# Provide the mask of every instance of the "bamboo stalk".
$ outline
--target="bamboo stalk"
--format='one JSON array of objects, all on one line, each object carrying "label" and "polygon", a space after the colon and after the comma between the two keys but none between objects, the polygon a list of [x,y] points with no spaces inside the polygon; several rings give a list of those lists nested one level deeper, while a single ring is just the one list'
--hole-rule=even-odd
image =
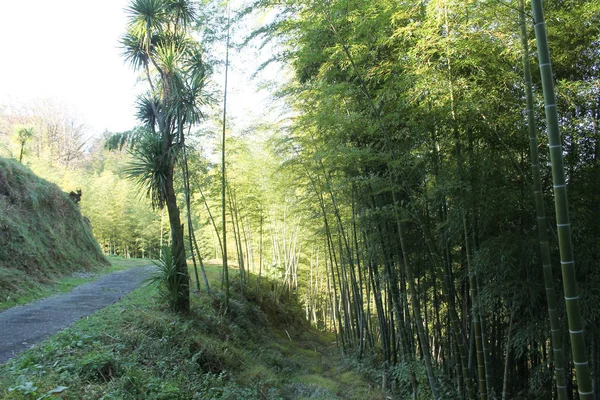
[{"label": "bamboo stalk", "polygon": [[557,228],[564,292],[573,359],[575,367],[578,390],[580,399],[590,399],[594,397],[589,365],[586,351],[583,320],[581,316],[579,296],[577,287],[570,221],[568,211],[568,202],[563,161],[563,155],[560,134],[550,55],[546,32],[542,0],[532,0],[532,9],[534,17],[536,38],[544,98],[550,153],[551,158]]},{"label": "bamboo stalk", "polygon": [[534,111],[531,70],[529,58],[529,48],[525,23],[524,0],[519,0],[520,22],[521,39],[523,48],[523,63],[526,99],[532,175],[534,187],[533,191],[536,211],[538,234],[544,280],[551,332],[552,345],[554,357],[554,366],[557,391],[559,400],[567,400],[567,393],[565,367],[565,357],[562,342],[562,331],[559,320],[550,253],[544,204],[542,194],[538,148],[537,132]]}]

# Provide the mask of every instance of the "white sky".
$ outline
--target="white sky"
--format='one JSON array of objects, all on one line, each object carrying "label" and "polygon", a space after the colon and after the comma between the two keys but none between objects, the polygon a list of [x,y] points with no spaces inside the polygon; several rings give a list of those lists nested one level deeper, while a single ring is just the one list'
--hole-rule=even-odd
[{"label": "white sky", "polygon": [[[122,60],[119,39],[125,29],[127,22],[126,8],[130,0],[0,0],[0,105],[18,105],[40,99],[51,99],[63,105],[88,126],[90,135],[98,135],[104,131],[119,132],[128,130],[135,126],[134,109],[136,94],[147,86],[143,83],[136,85],[138,75]],[[260,58],[269,58],[268,54],[255,54],[253,49],[246,49],[242,54],[232,51],[229,81],[228,114],[238,129],[242,129],[253,120],[262,119],[267,110],[269,93],[256,93],[256,82],[251,82],[249,77],[258,65]],[[222,87],[223,71],[216,71],[211,79],[218,87]],[[275,74],[272,69],[263,79]],[[239,0],[233,3],[244,3]]]},{"label": "white sky", "polygon": [[134,126],[133,110],[136,75],[122,60],[118,46],[118,40],[126,25],[126,15],[124,11],[128,0],[0,0],[0,104],[25,103],[33,99],[49,98],[63,104],[89,126],[92,134],[100,133],[105,129],[115,132],[127,130]]}]

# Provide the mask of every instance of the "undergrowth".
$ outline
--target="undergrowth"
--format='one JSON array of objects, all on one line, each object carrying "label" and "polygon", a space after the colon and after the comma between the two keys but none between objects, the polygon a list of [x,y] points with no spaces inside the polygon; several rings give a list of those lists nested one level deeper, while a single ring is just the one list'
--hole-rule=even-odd
[{"label": "undergrowth", "polygon": [[224,297],[220,291],[210,295],[195,291],[192,296],[192,311],[185,315],[173,314],[158,298],[153,287],[145,286],[135,291],[120,302],[84,319],[0,367],[0,397],[8,399],[237,399],[381,399],[385,396],[370,385],[362,376],[337,361],[335,348],[331,348],[331,337],[312,330],[302,317],[302,309],[298,304],[277,292],[258,287],[252,278],[244,287],[243,296],[236,290],[228,309],[224,310]]}]

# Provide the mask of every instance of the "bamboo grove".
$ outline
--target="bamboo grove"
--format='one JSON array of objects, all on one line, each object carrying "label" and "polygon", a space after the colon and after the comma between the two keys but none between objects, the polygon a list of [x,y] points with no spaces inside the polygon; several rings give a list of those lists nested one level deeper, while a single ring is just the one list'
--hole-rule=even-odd
[{"label": "bamboo grove", "polygon": [[[311,232],[300,246],[301,286],[297,289],[305,302],[308,316],[315,324],[335,331],[340,350],[361,360],[376,360],[382,384],[409,398],[590,398],[598,379],[598,279],[600,203],[599,81],[600,5],[592,1],[545,1],[546,29],[540,2],[535,0],[531,8],[519,1],[347,1],[259,1],[252,11],[269,10],[277,15],[272,23],[254,32],[254,40],[280,40],[286,46],[276,60],[290,67],[294,77],[279,91],[293,112],[286,126],[273,128],[279,133],[274,145],[296,196],[295,212],[305,218],[301,229]],[[552,180],[558,156],[564,161],[562,181]],[[546,93],[554,82],[556,95]],[[550,46],[553,71],[548,71]],[[558,117],[544,113],[554,107]],[[550,212],[557,197],[556,215]]]}]

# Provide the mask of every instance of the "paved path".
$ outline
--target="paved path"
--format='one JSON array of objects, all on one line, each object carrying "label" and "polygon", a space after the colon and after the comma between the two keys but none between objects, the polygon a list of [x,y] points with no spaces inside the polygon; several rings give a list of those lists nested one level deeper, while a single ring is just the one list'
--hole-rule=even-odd
[{"label": "paved path", "polygon": [[67,327],[77,320],[113,303],[139,286],[146,277],[153,266],[135,267],[128,270],[116,272],[102,277],[93,282],[87,283],[75,288],[72,292],[51,297],[28,305],[15,307],[0,313],[0,363],[4,363],[21,351],[27,349]]}]

